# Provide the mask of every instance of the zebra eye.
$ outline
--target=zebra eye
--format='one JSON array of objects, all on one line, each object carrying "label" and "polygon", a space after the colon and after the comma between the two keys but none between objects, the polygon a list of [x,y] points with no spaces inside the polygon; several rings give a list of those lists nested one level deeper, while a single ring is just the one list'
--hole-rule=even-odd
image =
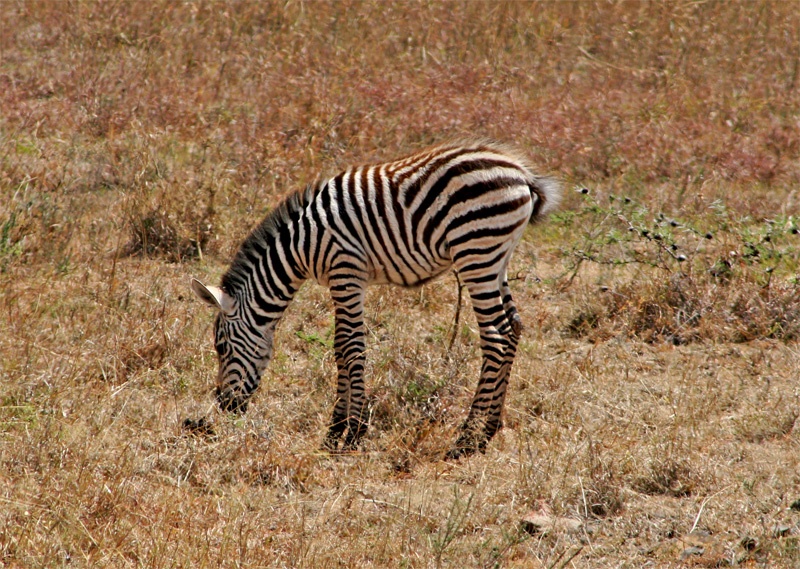
[{"label": "zebra eye", "polygon": [[221,326],[217,322],[217,326],[215,332],[215,344],[214,342],[215,349],[219,356],[222,356],[225,349],[226,343],[226,337],[223,330]]},{"label": "zebra eye", "polygon": [[220,356],[226,351],[226,347],[228,343],[226,333],[225,335],[224,330],[220,329],[216,334],[215,343],[215,348],[217,352]]}]

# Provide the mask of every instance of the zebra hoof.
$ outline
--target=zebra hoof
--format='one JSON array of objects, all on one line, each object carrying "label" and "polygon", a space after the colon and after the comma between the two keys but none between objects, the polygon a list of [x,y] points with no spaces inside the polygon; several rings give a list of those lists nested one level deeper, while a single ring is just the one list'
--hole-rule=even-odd
[{"label": "zebra hoof", "polygon": [[355,454],[355,451],[351,451],[344,449],[328,449],[324,448],[320,450],[326,455],[331,458],[336,458],[350,455]]},{"label": "zebra hoof", "polygon": [[466,458],[474,454],[477,449],[473,446],[455,446],[447,452],[444,458],[445,461],[450,461],[459,460],[462,458]]},{"label": "zebra hoof", "polygon": [[321,446],[319,451],[331,454],[339,454],[339,442],[337,438],[330,437],[326,437]]},{"label": "zebra hoof", "polygon": [[359,451],[356,449],[343,447],[341,448],[329,448],[324,446],[319,450],[323,453],[326,454],[330,457],[340,457],[358,454]]},{"label": "zebra hoof", "polygon": [[446,453],[445,460],[456,460],[473,455],[477,451],[485,455],[487,445],[490,437],[484,434],[478,435],[469,432],[461,435],[456,441],[452,449]]},{"label": "zebra hoof", "polygon": [[359,450],[358,445],[359,447],[359,441],[345,441],[340,451],[341,454],[350,454],[357,453]]},{"label": "zebra hoof", "polygon": [[452,461],[459,460],[463,457],[468,456],[467,450],[463,448],[453,448],[445,454],[444,461]]}]

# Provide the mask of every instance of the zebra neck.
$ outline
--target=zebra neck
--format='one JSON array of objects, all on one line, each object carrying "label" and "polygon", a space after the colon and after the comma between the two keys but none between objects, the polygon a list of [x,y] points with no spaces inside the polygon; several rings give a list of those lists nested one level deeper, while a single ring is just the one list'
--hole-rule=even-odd
[{"label": "zebra neck", "polygon": [[287,255],[282,249],[279,243],[273,243],[264,248],[262,256],[257,261],[253,263],[244,288],[245,294],[243,305],[249,307],[254,323],[260,327],[268,327],[280,319],[306,278],[298,268],[294,259],[288,260]]},{"label": "zebra neck", "polygon": [[239,305],[247,314],[256,327],[265,328],[279,320],[299,289],[306,277],[290,248],[286,248],[280,235],[262,234],[250,236],[243,244],[228,272],[223,276],[222,287],[230,294],[236,297]]},{"label": "zebra neck", "polygon": [[320,185],[312,184],[303,191],[292,194],[264,219],[244,241],[228,271],[222,278],[222,288],[230,294],[236,295],[242,307],[248,307],[253,316],[253,320],[266,325],[279,319],[301,285],[310,275],[309,267],[316,235],[312,230],[316,225],[309,217],[308,207],[320,190]]}]

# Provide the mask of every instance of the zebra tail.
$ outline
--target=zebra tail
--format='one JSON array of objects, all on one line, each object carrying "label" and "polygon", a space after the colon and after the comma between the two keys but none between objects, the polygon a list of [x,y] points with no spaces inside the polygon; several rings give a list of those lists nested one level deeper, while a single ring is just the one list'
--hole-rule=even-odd
[{"label": "zebra tail", "polygon": [[551,177],[531,175],[528,181],[528,185],[534,202],[530,223],[534,223],[542,219],[544,215],[553,210],[559,205],[562,193],[561,185],[559,181]]}]

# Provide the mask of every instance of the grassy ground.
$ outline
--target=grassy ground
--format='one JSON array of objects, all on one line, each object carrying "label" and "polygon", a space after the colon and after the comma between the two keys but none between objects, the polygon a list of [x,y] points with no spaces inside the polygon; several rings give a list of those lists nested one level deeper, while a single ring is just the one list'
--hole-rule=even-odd
[{"label": "grassy ground", "polygon": [[[7,2],[0,6],[0,567],[670,567],[693,566],[800,567],[800,290],[798,282],[800,151],[800,15],[791,3],[359,3],[81,2]],[[467,308],[454,328],[457,288],[451,275],[417,290],[373,288],[368,296],[368,381],[373,419],[362,453],[339,458],[318,452],[333,400],[332,312],[326,290],[309,283],[290,308],[277,336],[276,356],[246,417],[219,414],[210,396],[217,367],[211,341],[212,314],[190,294],[190,276],[216,283],[248,229],[293,189],[349,163],[393,157],[443,139],[474,134],[514,143],[569,188],[561,212],[528,232],[514,259],[512,288],[527,328],[513,373],[504,428],[483,455],[453,463],[441,461],[466,411],[479,370],[475,326]]]}]

